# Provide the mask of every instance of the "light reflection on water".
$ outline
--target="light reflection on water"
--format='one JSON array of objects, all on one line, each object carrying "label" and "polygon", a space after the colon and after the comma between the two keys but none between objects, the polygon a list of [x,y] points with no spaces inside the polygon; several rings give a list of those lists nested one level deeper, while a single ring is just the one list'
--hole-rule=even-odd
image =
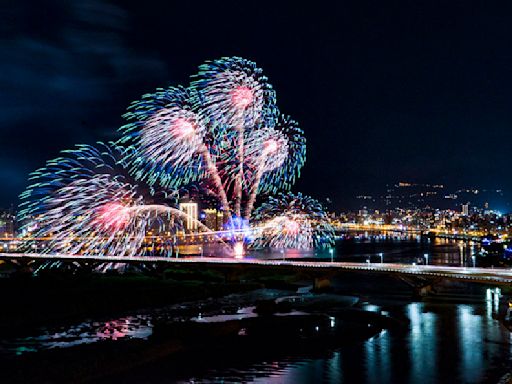
[{"label": "light reflection on water", "polygon": [[387,382],[391,382],[391,378],[390,376],[391,372],[389,368],[391,362],[389,333],[385,330],[378,336],[367,341],[364,346],[365,352],[365,358],[369,363],[373,362],[373,367],[368,373],[368,381],[374,383]]},{"label": "light reflection on water", "polygon": [[[221,382],[287,383],[299,384],[315,382],[348,383],[435,383],[439,382],[470,383],[496,382],[495,377],[504,373],[510,365],[511,350],[510,333],[496,320],[497,300],[490,295],[489,301],[481,304],[464,304],[392,301],[388,299],[385,304],[374,302],[363,305],[362,309],[399,319],[405,319],[409,322],[400,330],[394,329],[384,330],[370,339],[345,345],[334,351],[325,351],[311,355],[297,355],[292,352],[287,356],[265,358],[265,353],[241,364],[234,362],[220,368],[213,365],[199,373],[194,371],[193,365],[181,377],[172,377],[165,363],[160,373],[150,366],[151,372],[145,372],[143,366],[137,375],[144,377],[150,373],[159,381],[216,383]],[[44,332],[37,337],[28,337],[3,345],[11,350],[21,350],[57,348],[109,339],[114,340],[128,337],[146,338],[151,334],[153,314],[140,314],[106,322],[88,321],[66,328]],[[252,316],[253,307],[249,306],[229,313],[205,313],[200,316],[205,321],[222,321],[233,316]],[[243,296],[232,296],[228,303],[239,300]],[[276,297],[276,292],[268,291],[264,294]],[[172,308],[176,310],[185,306],[181,304]],[[244,353],[243,345],[238,353]]]},{"label": "light reflection on water", "polygon": [[191,320],[201,322],[216,322],[257,316],[253,312],[255,307],[246,305],[260,299],[273,299],[280,296],[286,296],[290,292],[268,289],[261,289],[246,293],[227,295],[221,298],[201,300],[192,302],[185,302],[121,317],[100,320],[87,320],[80,323],[47,328],[43,327],[27,331],[28,336],[0,339],[0,354],[15,354],[20,355],[24,353],[57,348],[65,348],[83,344],[89,344],[107,340],[116,340],[129,338],[138,339],[147,339],[152,333],[154,320],[175,321]]},{"label": "light reflection on water", "polygon": [[383,263],[401,263],[410,264],[414,262],[418,264],[426,264],[424,255],[428,253],[428,263],[433,265],[464,266],[469,267],[478,266],[479,261],[477,255],[481,249],[480,245],[476,243],[444,238],[438,238],[432,239],[410,234],[398,233],[375,233],[357,234],[353,233],[346,238],[336,242],[333,255],[330,254],[329,249],[319,250],[305,250],[289,249],[282,252],[278,249],[264,250],[251,250],[247,252],[245,258],[270,259],[329,259],[333,258],[337,261],[343,261],[364,262],[368,260],[373,263],[380,263],[382,259]]},{"label": "light reflection on water", "polygon": [[438,319],[436,313],[426,312],[423,311],[424,308],[423,303],[411,303],[406,308],[407,314],[410,321],[410,330],[408,342],[408,348],[410,351],[410,360],[411,364],[410,379],[419,378],[421,375],[429,377],[432,382],[436,382],[436,363],[435,358],[437,355],[437,325]]},{"label": "light reflection on water", "polygon": [[18,354],[26,352],[35,352],[39,350],[58,348],[65,348],[82,344],[89,344],[104,340],[116,340],[124,338],[133,338],[146,339],[152,334],[152,324],[149,315],[141,315],[128,316],[115,319],[104,322],[92,321],[86,321],[72,326],[60,327],[56,329],[40,329],[38,336],[32,336],[17,338],[13,340],[2,340],[0,344],[0,351],[5,353],[14,352]]},{"label": "light reflection on water", "polygon": [[256,307],[254,306],[246,307],[238,310],[233,314],[221,314],[209,316],[204,316],[200,312],[199,315],[190,319],[192,321],[202,323],[208,323],[223,322],[233,320],[239,320],[249,318],[256,317],[258,316],[254,311]]},{"label": "light reflection on water", "polygon": [[302,384],[315,382],[338,383],[372,383],[376,384],[417,383],[485,383],[498,382],[497,378],[507,372],[510,366],[511,348],[509,332],[494,317],[495,313],[492,305],[480,304],[453,304],[414,302],[403,305],[381,306],[369,305],[368,309],[398,317],[405,316],[410,322],[404,331],[386,330],[366,341],[344,346],[329,353],[324,358],[285,357],[279,362],[259,362],[243,367],[235,367],[231,370],[218,370],[214,368],[200,377],[190,377],[178,382],[187,383],[193,382],[210,383],[225,382],[284,383]]}]

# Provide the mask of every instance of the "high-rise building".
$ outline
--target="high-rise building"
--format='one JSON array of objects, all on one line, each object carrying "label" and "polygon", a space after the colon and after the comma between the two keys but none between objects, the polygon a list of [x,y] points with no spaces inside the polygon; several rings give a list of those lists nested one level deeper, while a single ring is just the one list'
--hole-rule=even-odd
[{"label": "high-rise building", "polygon": [[218,211],[217,214],[217,230],[220,231],[224,230],[224,227],[227,222],[228,222],[229,218],[229,216],[226,211]]},{"label": "high-rise building", "polygon": [[223,226],[227,221],[224,211],[211,208],[203,210],[203,215],[202,216],[204,224],[210,229],[214,231],[219,231],[223,230]]},{"label": "high-rise building", "polygon": [[465,203],[467,204],[462,204],[462,215],[467,216],[469,216],[469,203]]},{"label": "high-rise building", "polygon": [[13,237],[15,234],[15,215],[10,211],[0,211],[0,237]]},{"label": "high-rise building", "polygon": [[187,216],[184,221],[185,225],[185,230],[188,232],[196,232],[198,228],[198,204],[193,202],[189,202],[185,203],[179,203],[179,209],[184,212]]},{"label": "high-rise building", "polygon": [[201,214],[201,217],[204,224],[209,228],[213,230],[216,230],[214,229],[216,222],[216,209],[215,209],[207,208],[209,209],[204,209]]}]

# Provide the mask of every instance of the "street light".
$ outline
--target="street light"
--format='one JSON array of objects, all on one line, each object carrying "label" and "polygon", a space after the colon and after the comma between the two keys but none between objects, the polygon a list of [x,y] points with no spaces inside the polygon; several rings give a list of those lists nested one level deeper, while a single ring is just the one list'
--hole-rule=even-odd
[{"label": "street light", "polygon": [[475,266],[476,256],[474,255],[472,256],[473,268],[475,268]]},{"label": "street light", "polygon": [[427,252],[426,254],[425,252],[424,257],[426,261],[426,265],[428,265],[428,260],[429,256]]},{"label": "street light", "polygon": [[366,263],[370,264],[370,259],[366,259]]},{"label": "street light", "polygon": [[283,262],[284,260],[284,250],[282,249],[281,248],[280,252],[282,256],[281,255]]},{"label": "street light", "polygon": [[381,253],[383,252],[379,253],[379,255],[381,259],[381,265],[383,262],[383,253]]},{"label": "street light", "polygon": [[333,250],[334,252],[333,248],[330,248],[329,251],[331,259],[331,262],[333,262]]}]

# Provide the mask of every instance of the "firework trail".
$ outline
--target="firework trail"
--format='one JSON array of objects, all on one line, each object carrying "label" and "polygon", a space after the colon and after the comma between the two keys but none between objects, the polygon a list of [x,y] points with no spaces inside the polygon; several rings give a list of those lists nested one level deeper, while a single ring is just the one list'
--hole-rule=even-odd
[{"label": "firework trail", "polygon": [[263,228],[253,243],[253,248],[261,248],[265,247],[280,248],[307,249],[328,247],[334,245],[334,231],[322,206],[317,200],[299,193],[295,195],[291,193],[285,194],[281,193],[276,197],[272,197],[254,212],[254,224]]},{"label": "firework trail", "polygon": [[252,177],[247,177],[251,182],[244,216],[249,219],[258,193],[276,193],[280,190],[289,190],[296,180],[305,161],[306,141],[301,130],[295,121],[290,118],[281,115],[273,128],[267,128],[254,131],[253,135],[250,139],[246,156],[249,161]]},{"label": "firework trail", "polygon": [[253,129],[264,123],[266,119],[271,119],[276,112],[275,101],[275,93],[261,69],[257,67],[255,63],[238,57],[233,57],[208,62],[200,66],[199,71],[191,85],[197,90],[196,106],[202,115],[212,124],[211,128],[214,133],[213,137],[219,139],[215,134],[218,125],[226,128],[219,131],[235,136],[226,154],[230,157],[234,157],[233,161],[236,171],[236,175],[228,174],[233,177],[234,185],[233,189],[234,211],[236,216],[241,217],[241,207],[245,185],[244,154],[245,141],[244,137],[247,129]]}]

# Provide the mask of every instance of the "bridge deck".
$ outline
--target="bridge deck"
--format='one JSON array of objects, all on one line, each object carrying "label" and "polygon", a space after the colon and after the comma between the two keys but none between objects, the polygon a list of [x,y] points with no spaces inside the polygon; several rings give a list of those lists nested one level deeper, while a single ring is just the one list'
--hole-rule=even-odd
[{"label": "bridge deck", "polygon": [[463,280],[504,284],[512,283],[512,269],[496,268],[455,267],[428,265],[412,265],[388,263],[363,263],[316,261],[286,260],[266,260],[247,258],[242,259],[209,257],[188,257],[182,258],[139,256],[134,257],[114,256],[93,256],[54,254],[50,255],[23,253],[0,253],[0,260],[10,260],[22,259],[29,260],[82,261],[121,263],[154,263],[210,265],[239,266],[283,267],[297,269],[304,269],[362,271],[424,276],[429,277],[442,277]]}]

